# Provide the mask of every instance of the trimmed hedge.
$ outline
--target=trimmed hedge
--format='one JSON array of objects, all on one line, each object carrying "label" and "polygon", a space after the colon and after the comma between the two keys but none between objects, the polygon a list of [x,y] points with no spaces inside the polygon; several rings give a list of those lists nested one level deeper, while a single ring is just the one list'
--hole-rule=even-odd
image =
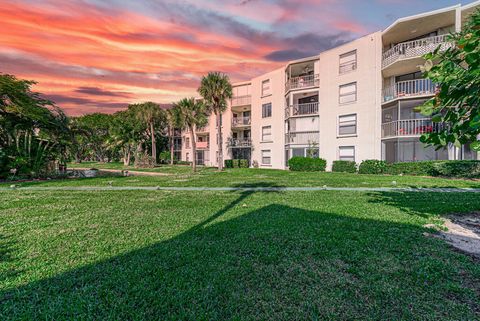
[{"label": "trimmed hedge", "polygon": [[378,160],[365,160],[359,165],[359,174],[379,174],[402,175],[429,176],[434,176],[474,178],[480,177],[480,161],[475,160],[427,161],[410,162],[388,163]]},{"label": "trimmed hedge", "polygon": [[292,157],[288,162],[289,169],[292,171],[325,171],[326,169],[326,165],[327,163],[325,159],[318,158],[300,157]]},{"label": "trimmed hedge", "polygon": [[227,160],[224,160],[224,164],[225,168],[248,168],[249,166],[248,160],[246,159],[231,159]]},{"label": "trimmed hedge", "polygon": [[332,170],[333,172],[337,172],[356,173],[357,171],[357,166],[355,162],[353,161],[349,161],[335,160],[337,161],[333,161]]},{"label": "trimmed hedge", "polygon": [[437,162],[433,164],[433,170],[432,175],[438,176],[455,177],[464,177],[473,178],[480,177],[480,161],[472,160],[461,160],[459,161],[443,161]]},{"label": "trimmed hedge", "polygon": [[386,172],[387,168],[387,164],[385,161],[377,160],[364,160],[359,166],[359,170],[357,171],[361,174],[382,174]]}]

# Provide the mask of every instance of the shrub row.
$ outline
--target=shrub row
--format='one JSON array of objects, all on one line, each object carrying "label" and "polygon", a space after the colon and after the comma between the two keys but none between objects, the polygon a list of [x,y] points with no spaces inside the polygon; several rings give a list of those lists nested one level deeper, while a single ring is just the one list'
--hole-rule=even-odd
[{"label": "shrub row", "polygon": [[292,171],[325,171],[326,169],[326,165],[327,163],[325,159],[318,158],[300,157],[292,157],[288,162],[289,169]]},{"label": "shrub row", "polygon": [[249,163],[247,159],[230,159],[224,161],[224,167],[227,168],[249,168]]},{"label": "shrub row", "polygon": [[353,161],[346,161],[338,160],[333,162],[332,169],[333,172],[339,172],[356,173],[357,171],[357,166],[355,162]]},{"label": "shrub row", "polygon": [[410,162],[388,163],[384,161],[374,160],[366,160],[361,163],[359,167],[359,174],[373,174],[408,175],[431,176],[460,177],[473,178],[480,177],[480,161],[472,160],[446,161],[426,161]]},{"label": "shrub row", "polygon": [[[427,161],[409,162],[389,163],[379,160],[364,160],[358,167],[358,173],[363,174],[378,174],[401,175],[436,176],[466,178],[480,178],[480,161],[472,160],[448,161]],[[293,157],[287,162],[291,171],[325,171],[327,162],[323,159],[319,158],[299,157]],[[332,168],[332,172],[338,172],[357,173],[357,164],[352,161],[333,161]]]}]

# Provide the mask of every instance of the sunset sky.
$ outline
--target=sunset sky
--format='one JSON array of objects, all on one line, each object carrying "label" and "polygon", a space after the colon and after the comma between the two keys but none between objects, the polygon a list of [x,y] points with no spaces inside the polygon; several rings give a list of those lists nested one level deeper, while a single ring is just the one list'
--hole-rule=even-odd
[{"label": "sunset sky", "polygon": [[42,92],[72,115],[96,112],[110,113],[126,107],[130,103],[149,101],[168,103],[183,97],[195,95],[201,75],[214,70],[227,73],[233,81],[246,80],[278,67],[288,60],[309,56],[370,32],[383,29],[399,17],[457,4],[460,0],[340,0],[71,0],[0,0],[0,71],[39,82],[35,90]]}]

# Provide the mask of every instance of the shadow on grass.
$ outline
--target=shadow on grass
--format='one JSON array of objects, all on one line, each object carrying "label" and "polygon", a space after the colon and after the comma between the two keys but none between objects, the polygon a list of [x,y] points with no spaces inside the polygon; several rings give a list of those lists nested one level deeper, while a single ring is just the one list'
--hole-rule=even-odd
[{"label": "shadow on grass", "polygon": [[[439,240],[425,239],[417,226],[348,217],[330,213],[305,210],[277,204],[271,204],[230,220],[214,223],[216,219],[234,208],[256,191],[240,191],[237,199],[196,226],[172,239],[86,266],[46,279],[0,293],[0,319],[192,319],[272,319],[421,319],[443,317],[474,319],[479,297],[473,290],[464,288],[460,267],[471,264],[461,256],[445,251],[446,247]],[[259,183],[257,187],[274,187],[267,183]]]}]

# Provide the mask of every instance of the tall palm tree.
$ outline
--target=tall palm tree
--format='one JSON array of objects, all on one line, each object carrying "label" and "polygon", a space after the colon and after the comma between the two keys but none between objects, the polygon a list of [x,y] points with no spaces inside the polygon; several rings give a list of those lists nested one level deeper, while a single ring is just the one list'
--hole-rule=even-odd
[{"label": "tall palm tree", "polygon": [[170,155],[170,165],[173,165],[174,161],[174,134],[176,125],[175,120],[176,122],[173,108],[166,110],[167,129],[167,133],[169,141]]},{"label": "tall palm tree", "polygon": [[196,98],[185,98],[174,104],[174,106],[172,109],[172,113],[174,117],[174,122],[179,128],[184,129],[188,129],[190,136],[190,140],[192,144],[192,155],[193,153],[192,169],[195,173],[196,169],[196,136],[195,131],[197,127],[202,127],[206,125],[208,120],[205,106],[203,102],[195,99]]},{"label": "tall palm tree", "polygon": [[140,120],[144,121],[147,129],[147,132],[151,139],[151,156],[155,166],[157,158],[156,141],[156,130],[155,128],[158,123],[164,121],[165,117],[165,113],[158,104],[151,102],[144,102],[146,103],[139,104],[137,109],[137,116]]},{"label": "tall palm tree", "polygon": [[227,101],[232,98],[232,87],[228,75],[218,72],[210,72],[208,75],[203,77],[198,91],[202,97],[209,113],[214,113],[216,117],[217,132],[218,142],[217,140],[218,152],[218,167],[219,171],[223,171],[223,141],[221,125],[221,115],[227,108]]}]

